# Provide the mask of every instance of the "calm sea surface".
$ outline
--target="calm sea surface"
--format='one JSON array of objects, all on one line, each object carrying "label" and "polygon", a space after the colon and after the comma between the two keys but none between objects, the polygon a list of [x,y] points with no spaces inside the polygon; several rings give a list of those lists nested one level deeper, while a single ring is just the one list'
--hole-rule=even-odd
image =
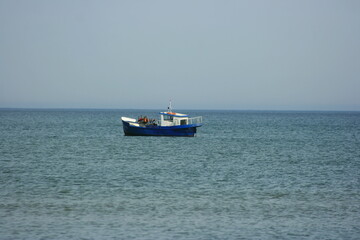
[{"label": "calm sea surface", "polygon": [[143,114],[156,118],[157,111],[110,110],[0,110],[0,239],[330,239],[360,239],[360,112],[266,112],[232,111],[183,111],[194,116],[203,115],[204,123],[195,138],[151,137],[127,137],[123,135],[121,116],[136,117]]}]

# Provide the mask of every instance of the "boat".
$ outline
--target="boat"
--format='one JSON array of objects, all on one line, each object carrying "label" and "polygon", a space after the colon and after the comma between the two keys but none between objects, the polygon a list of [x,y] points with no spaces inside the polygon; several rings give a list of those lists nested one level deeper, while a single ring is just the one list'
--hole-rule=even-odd
[{"label": "boat", "polygon": [[137,119],[126,117],[121,117],[123,125],[124,134],[127,136],[169,136],[190,137],[194,137],[197,131],[197,127],[202,126],[202,116],[194,117],[190,118],[189,115],[180,113],[173,112],[171,108],[171,101],[167,111],[159,113],[160,119],[158,120],[149,118],[145,116],[141,116]]}]

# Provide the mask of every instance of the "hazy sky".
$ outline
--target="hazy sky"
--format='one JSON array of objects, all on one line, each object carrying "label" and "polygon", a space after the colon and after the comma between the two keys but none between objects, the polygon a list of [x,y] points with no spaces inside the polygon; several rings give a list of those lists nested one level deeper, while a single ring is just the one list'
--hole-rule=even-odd
[{"label": "hazy sky", "polygon": [[165,108],[171,98],[175,109],[260,109],[329,110],[360,110],[360,1],[340,0],[336,1],[324,0],[217,0],[181,0],[177,1],[165,0],[92,1],[82,0],[0,0],[0,107],[149,108]]}]

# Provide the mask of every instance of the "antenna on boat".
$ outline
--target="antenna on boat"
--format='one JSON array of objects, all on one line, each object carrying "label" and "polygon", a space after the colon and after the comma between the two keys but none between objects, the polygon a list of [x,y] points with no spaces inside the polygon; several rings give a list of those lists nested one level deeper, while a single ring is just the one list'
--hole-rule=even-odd
[{"label": "antenna on boat", "polygon": [[169,101],[168,112],[172,112],[172,111],[171,98]]}]

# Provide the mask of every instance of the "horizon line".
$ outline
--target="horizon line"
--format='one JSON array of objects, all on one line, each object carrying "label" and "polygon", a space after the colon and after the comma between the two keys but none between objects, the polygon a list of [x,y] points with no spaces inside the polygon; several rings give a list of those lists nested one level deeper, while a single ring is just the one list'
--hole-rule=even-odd
[{"label": "horizon line", "polygon": [[[198,111],[252,111],[256,112],[257,111],[265,111],[294,112],[360,112],[360,110],[352,110],[344,109],[346,110],[338,109],[289,109],[264,109],[258,108],[260,109],[252,108],[241,109],[229,108],[204,108],[200,109],[196,108],[176,108],[181,111],[183,110]],[[137,110],[151,110],[160,111],[165,109],[157,108],[117,108],[105,107],[101,108],[97,107],[0,107],[0,110],[132,110],[130,111]]]}]

